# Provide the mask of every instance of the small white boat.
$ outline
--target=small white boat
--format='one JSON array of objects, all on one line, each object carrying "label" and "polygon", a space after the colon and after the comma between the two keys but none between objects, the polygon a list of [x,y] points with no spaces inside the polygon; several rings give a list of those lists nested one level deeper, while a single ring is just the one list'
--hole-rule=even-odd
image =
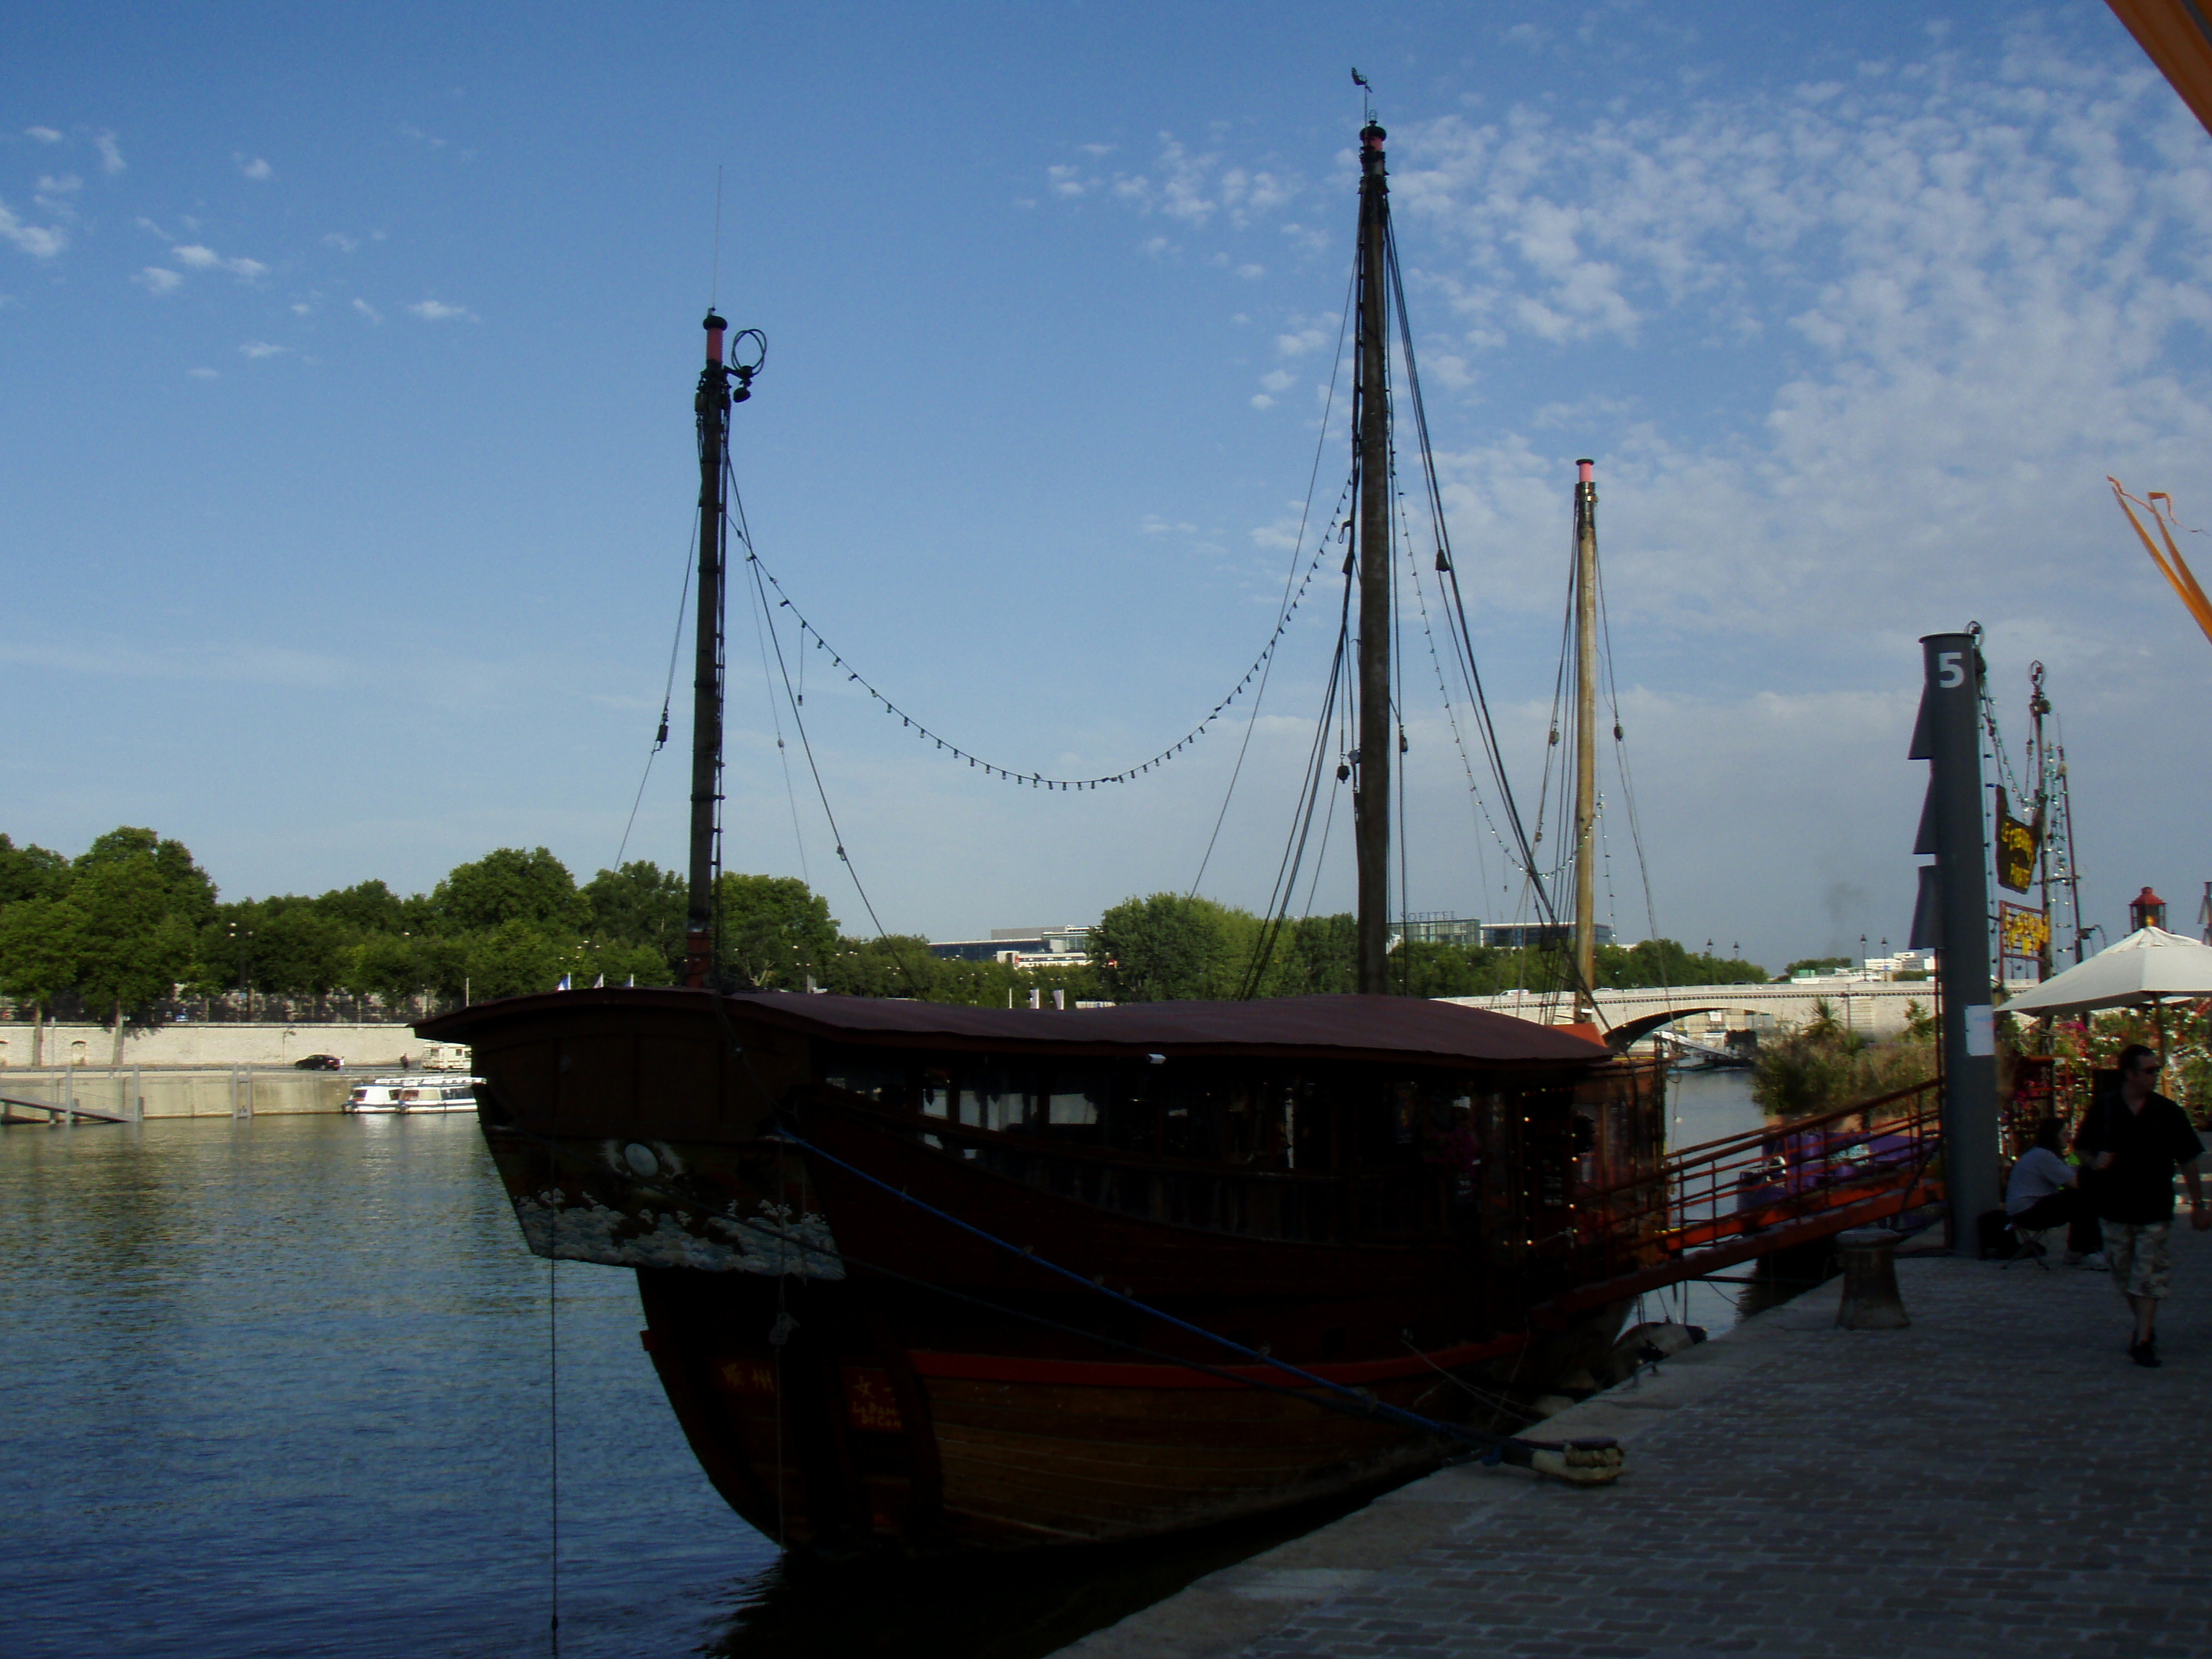
[{"label": "small white boat", "polygon": [[473,1087],[481,1079],[444,1073],[436,1075],[407,1075],[377,1078],[356,1085],[342,1109],[349,1113],[400,1113],[475,1110],[477,1103]]}]

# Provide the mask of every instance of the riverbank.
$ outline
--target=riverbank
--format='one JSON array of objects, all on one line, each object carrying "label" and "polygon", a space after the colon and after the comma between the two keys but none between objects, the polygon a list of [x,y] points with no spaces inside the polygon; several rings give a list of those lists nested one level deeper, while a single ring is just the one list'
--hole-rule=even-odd
[{"label": "riverbank", "polygon": [[[326,1024],[210,1021],[174,1023],[150,1031],[126,1032],[119,1066],[147,1068],[204,1066],[286,1066],[313,1054],[333,1054],[345,1065],[398,1071],[420,1059],[430,1047],[408,1024],[390,1023]],[[44,1066],[108,1068],[115,1053],[112,1029],[89,1024],[48,1024],[38,1047]],[[33,1067],[33,1030],[27,1022],[0,1023],[0,1080],[17,1077]]]},{"label": "riverbank", "polygon": [[1630,1474],[1613,1488],[1583,1492],[1512,1471],[1455,1467],[1395,1491],[1345,1519],[1218,1573],[1062,1650],[1071,1659],[1291,1659],[1404,1650],[1684,1659],[1689,1655],[1986,1654],[2012,1659],[2075,1659],[2080,1654],[2172,1655],[2212,1651],[2212,1570],[2203,1565],[2212,1530],[2200,1503],[2212,1455],[2191,1432],[2212,1376],[2212,1238],[2184,1226],[2174,1235],[2175,1291],[2160,1316],[2164,1369],[2140,1370],[2124,1353],[2127,1321],[2106,1274],[1921,1255],[1898,1263],[1911,1328],[1878,1333],[1837,1329],[1838,1284],[1820,1287],[1541,1425],[1544,1436],[1612,1434],[1626,1446]]}]

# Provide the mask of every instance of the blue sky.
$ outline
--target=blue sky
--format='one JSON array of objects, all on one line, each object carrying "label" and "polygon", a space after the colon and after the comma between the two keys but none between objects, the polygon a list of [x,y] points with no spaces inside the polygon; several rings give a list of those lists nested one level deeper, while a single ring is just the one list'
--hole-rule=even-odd
[{"label": "blue sky", "polygon": [[[549,844],[582,877],[614,859],[658,713],[692,510],[690,409],[724,168],[719,304],[772,343],[755,399],[737,413],[737,469],[758,549],[803,611],[870,679],[963,745],[1018,770],[1106,773],[1157,752],[1221,699],[1268,635],[1305,491],[1351,252],[1357,63],[1375,82],[1447,510],[1517,787],[1535,793],[1555,661],[1574,457],[1597,457],[1615,662],[1659,931],[1773,962],[1904,933],[1923,769],[1905,760],[1922,634],[1983,622],[2008,736],[2021,735],[2030,659],[2045,661],[2072,757],[2089,913],[2116,932],[2136,886],[2156,884],[2186,922],[2206,875],[2201,691],[2212,656],[2110,505],[2107,471],[2208,521],[2212,149],[2104,7],[1617,5],[1378,6],[1364,27],[1322,6],[579,7],[15,8],[0,25],[0,532],[9,599],[0,613],[0,829],[70,850],[120,821],[184,837],[232,897],[381,878],[410,891],[495,844]],[[946,936],[1089,915],[1126,895],[1191,884],[1242,736],[1232,723],[1138,784],[1058,795],[992,781],[916,743],[840,678],[809,672],[807,723],[847,846],[885,927]],[[812,878],[849,929],[868,925],[810,793],[787,795],[749,613],[732,607],[728,864]],[[1517,903],[1424,672],[1417,620],[1409,623],[1408,890],[1415,908],[1510,917]],[[1204,891],[1256,905],[1274,872],[1332,635],[1326,582],[1291,625]],[[653,768],[629,854],[681,863],[685,769],[674,749]],[[1616,785],[1601,892],[1626,936],[1650,925]],[[1316,902],[1349,902],[1348,839],[1336,837]],[[1316,493],[1325,520],[1346,465],[1332,431]]]}]

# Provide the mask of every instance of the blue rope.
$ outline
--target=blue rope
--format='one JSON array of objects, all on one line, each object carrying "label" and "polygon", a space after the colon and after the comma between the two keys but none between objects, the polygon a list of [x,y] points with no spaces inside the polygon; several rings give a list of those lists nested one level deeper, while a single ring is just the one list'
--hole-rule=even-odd
[{"label": "blue rope", "polygon": [[1485,1462],[1495,1462],[1506,1445],[1534,1448],[1544,1444],[1486,1432],[1427,1418],[1376,1399],[1370,1392],[1344,1386],[1180,1319],[1036,1255],[1032,1249],[1016,1246],[892,1186],[801,1138],[787,1127],[774,1136],[830,1164],[892,1196],[1002,1251],[1031,1263],[1075,1285],[1169,1325],[1353,1402],[1363,1413],[1437,1436],[1489,1449],[1494,1455]]}]

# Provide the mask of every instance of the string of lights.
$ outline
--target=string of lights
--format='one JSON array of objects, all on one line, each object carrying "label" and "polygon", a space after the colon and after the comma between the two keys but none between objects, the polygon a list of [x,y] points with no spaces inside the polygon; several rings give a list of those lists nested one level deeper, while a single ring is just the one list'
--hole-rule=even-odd
[{"label": "string of lights", "polygon": [[827,655],[833,667],[845,672],[846,678],[922,741],[933,743],[937,750],[995,778],[1048,790],[1094,790],[1103,784],[1127,782],[1157,769],[1194,746],[1265,671],[1306,594],[1338,526],[1334,520],[1319,538],[1290,604],[1281,611],[1272,635],[1230,692],[1183,737],[1141,763],[1091,777],[1065,778],[1004,768],[952,742],[891,700],[842,655],[793,601],[772,571],[749,548],[746,557],[778,597],[778,609],[789,609],[798,624],[802,642]]}]

